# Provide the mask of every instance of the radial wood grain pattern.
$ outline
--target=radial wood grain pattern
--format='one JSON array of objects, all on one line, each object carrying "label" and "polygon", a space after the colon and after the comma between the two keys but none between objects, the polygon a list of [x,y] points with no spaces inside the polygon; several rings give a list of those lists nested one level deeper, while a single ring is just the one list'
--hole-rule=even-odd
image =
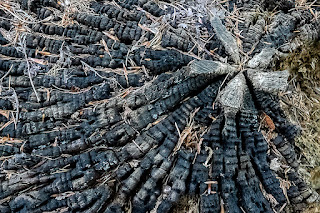
[{"label": "radial wood grain pattern", "polygon": [[[0,3],[0,136],[0,212],[128,212],[170,212],[182,196],[191,194],[200,197],[200,212],[271,212],[290,207],[296,212],[300,211],[308,204],[319,200],[318,194],[308,187],[298,173],[299,165],[293,139],[300,133],[300,128],[288,121],[279,103],[278,92],[286,90],[290,71],[284,70],[272,72],[273,61],[279,56],[292,50],[307,41],[319,39],[320,23],[309,10],[296,8],[294,1],[225,1],[221,4],[210,3],[211,10],[197,18],[196,28],[186,29],[181,16],[183,9],[175,7],[173,2],[138,0],[92,1],[86,11],[74,8],[67,1],[45,0],[20,0],[16,2]],[[195,35],[200,32],[207,35],[206,43]],[[197,6],[189,10],[187,18],[195,14]],[[192,5],[192,1],[186,1],[185,6]],[[27,14],[30,19],[19,20]],[[17,34],[13,37],[8,35],[13,32]]]}]

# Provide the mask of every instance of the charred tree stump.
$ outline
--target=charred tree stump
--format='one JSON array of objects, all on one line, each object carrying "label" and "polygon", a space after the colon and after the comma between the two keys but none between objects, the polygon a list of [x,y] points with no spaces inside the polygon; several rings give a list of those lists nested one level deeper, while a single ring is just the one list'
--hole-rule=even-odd
[{"label": "charred tree stump", "polygon": [[[171,3],[143,0],[89,1],[87,11],[72,7],[67,1],[47,0],[21,0],[0,6],[0,139],[0,212],[126,212],[130,207],[132,212],[170,212],[181,197],[189,194],[200,197],[200,212],[275,212],[289,205],[298,213],[308,204],[319,201],[319,195],[306,184],[298,172],[299,164],[293,140],[300,134],[299,127],[289,122],[280,106],[278,92],[287,90],[288,71],[271,71],[272,63],[277,56],[295,49],[304,42],[320,38],[320,23],[309,10],[296,9],[294,1],[230,1],[211,6],[212,11],[197,19],[196,29],[184,30],[185,23],[171,18],[176,14],[181,15]],[[275,137],[266,140],[260,127],[260,117],[263,113],[271,122]],[[279,169],[275,171],[269,166],[275,157],[270,148],[277,149],[289,170]],[[237,29],[231,29],[227,14],[237,9]],[[192,36],[200,32],[208,33],[210,39],[206,42]],[[8,35],[14,31],[19,32],[14,39]],[[288,188],[283,188],[283,181],[288,181]],[[13,13],[13,7],[18,7],[20,12]],[[194,11],[190,9],[187,16],[192,16]]]}]

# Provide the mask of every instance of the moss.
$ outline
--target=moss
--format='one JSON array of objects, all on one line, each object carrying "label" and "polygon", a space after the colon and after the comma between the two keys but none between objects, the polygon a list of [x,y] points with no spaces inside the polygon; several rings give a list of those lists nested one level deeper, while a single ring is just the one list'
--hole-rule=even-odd
[{"label": "moss", "polygon": [[318,168],[317,168],[313,170],[312,169],[310,181],[314,189],[319,190],[320,190],[320,167]]},{"label": "moss", "polygon": [[174,207],[172,212],[175,213],[186,213],[184,212],[193,213],[198,213],[199,211],[199,199],[201,198],[194,196],[185,196],[180,199],[180,200]]},{"label": "moss", "polygon": [[320,205],[318,204],[314,204],[310,206],[303,212],[306,213],[316,213],[320,212]]},{"label": "moss", "polygon": [[[288,69],[291,71],[292,75],[296,77],[296,81],[300,83],[302,91],[303,91],[310,95],[313,95],[315,87],[319,87],[320,79],[320,41],[298,48],[295,52],[294,52],[287,57],[282,61],[280,62],[279,67],[281,69]],[[319,95],[320,91],[317,91]]]},{"label": "moss", "polygon": [[289,118],[302,126],[302,135],[296,139],[296,145],[300,148],[301,152],[307,160],[307,164],[311,167],[315,167],[320,166],[320,90],[320,41],[310,43],[297,49],[286,57],[279,60],[276,64],[275,69],[279,69],[282,70],[287,69],[291,72],[290,79],[290,93],[285,94],[283,97],[284,108],[288,114]]},{"label": "moss", "polygon": [[[291,120],[299,124],[302,129],[302,135],[296,139],[296,145],[300,150],[303,156],[302,163],[310,173],[310,175],[307,179],[315,190],[320,190],[320,40],[306,45],[299,48],[292,53],[276,62],[274,69],[281,70],[286,69],[290,71],[290,77],[289,92],[282,95],[283,107]],[[310,207],[304,212],[306,213],[319,211],[320,205],[315,205]]]}]

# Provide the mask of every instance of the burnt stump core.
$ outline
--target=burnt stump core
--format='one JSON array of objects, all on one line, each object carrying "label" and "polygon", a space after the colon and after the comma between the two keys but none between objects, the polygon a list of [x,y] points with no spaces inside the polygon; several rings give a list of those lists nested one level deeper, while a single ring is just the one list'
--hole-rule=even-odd
[{"label": "burnt stump core", "polygon": [[[308,204],[319,201],[319,195],[308,186],[299,174],[299,163],[294,143],[295,138],[300,132],[300,127],[289,122],[280,106],[278,93],[287,89],[289,70],[271,71],[273,63],[278,56],[288,53],[306,42],[319,39],[320,31],[320,22],[310,10],[301,9],[294,1],[259,1],[251,0],[225,1],[203,6],[208,12],[196,18],[195,28],[189,28],[182,16],[184,9],[175,6],[173,1],[122,0],[106,1],[86,1],[88,8],[84,11],[72,5],[73,1],[41,0],[19,0],[0,4],[0,201],[0,212],[170,212],[183,195],[192,195],[200,197],[199,212],[269,212],[280,211],[286,208],[294,212],[302,211]],[[188,9],[185,18],[191,18],[204,3],[200,3]],[[204,32],[208,35],[206,42],[195,36]],[[193,5],[192,1],[186,1],[184,6]]]}]

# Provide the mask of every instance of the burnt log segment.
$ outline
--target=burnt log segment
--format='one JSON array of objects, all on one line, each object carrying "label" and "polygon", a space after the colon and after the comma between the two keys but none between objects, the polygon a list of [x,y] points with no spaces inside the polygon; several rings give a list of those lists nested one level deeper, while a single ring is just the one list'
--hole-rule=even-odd
[{"label": "burnt log segment", "polygon": [[271,94],[267,94],[264,92],[255,90],[254,94],[258,105],[260,109],[264,111],[267,115],[271,117],[273,121],[277,121],[275,123],[276,128],[278,128],[279,132],[284,135],[289,142],[293,143],[293,142],[295,138],[299,133],[299,128],[286,120],[286,117],[283,111],[280,106],[279,102],[278,97],[275,96]]},{"label": "burnt log segment", "polygon": [[[118,23],[116,20],[108,18],[108,17],[103,15],[97,16],[95,16],[87,14],[74,14],[74,19],[80,23],[86,25],[86,26],[90,26],[101,31],[108,31],[112,28],[117,38],[118,38],[123,42],[129,44],[133,42],[131,41],[138,41],[143,34],[144,33],[142,29],[138,26],[138,22],[134,21],[128,21],[127,20],[125,24]],[[150,32],[146,32],[144,36],[149,40],[151,36]]]},{"label": "burnt log segment", "polygon": [[22,9],[26,10],[30,10],[34,12],[39,8],[46,7],[50,7],[60,9],[62,9],[62,7],[57,0],[30,0],[32,1],[26,0],[21,0],[17,1],[20,3]]},{"label": "burnt log segment", "polygon": [[120,8],[116,6],[111,4],[103,4],[99,2],[91,2],[91,7],[96,13],[100,14],[104,14],[108,16],[108,18],[113,18],[119,21],[125,21],[130,20],[135,21],[139,21],[143,18],[145,18],[145,13],[141,11],[136,10],[133,12],[121,9],[118,9]]},{"label": "burnt log segment", "polygon": [[[200,198],[200,212],[270,212],[281,209],[289,200],[294,211],[300,211],[308,204],[316,201],[320,198],[304,181],[298,173],[299,166],[293,140],[299,133],[299,128],[289,122],[280,106],[276,92],[284,90],[287,84],[288,71],[267,73],[274,55],[294,39],[303,41],[306,37],[319,38],[318,23],[309,11],[291,10],[293,6],[291,1],[234,1],[223,3],[227,10],[232,11],[235,5],[246,18],[239,22],[240,43],[227,26],[227,22],[211,14],[206,16],[200,26],[208,31],[211,39],[203,49],[199,47],[195,38],[190,39],[190,33],[175,23],[159,31],[155,20],[160,21],[167,14],[175,11],[170,3],[163,7],[164,2],[139,0],[90,1],[86,11],[74,9],[67,1],[47,0],[18,0],[21,9],[38,20],[24,23],[29,29],[13,40],[3,34],[21,25],[9,12],[0,10],[0,47],[0,212],[126,212],[130,207],[133,212],[171,212],[181,197],[189,194]],[[276,137],[267,141],[260,129],[260,113],[266,113],[274,123]],[[271,171],[270,162],[277,157],[270,149],[270,144],[279,151],[286,168],[290,171]],[[252,8],[265,12],[276,10],[282,10],[267,19],[262,12],[252,16]],[[291,183],[285,195],[280,180],[285,179]],[[66,17],[60,17],[59,12],[68,14],[69,23],[64,23]],[[243,51],[254,58],[248,61],[243,56]],[[195,60],[194,55],[210,60]],[[269,80],[277,77],[276,84]]]},{"label": "burnt log segment", "polygon": [[116,0],[115,2],[122,7],[126,9],[131,10],[135,9],[136,6],[140,7],[155,16],[160,16],[165,14],[165,11],[160,8],[156,3],[155,1],[141,0],[123,0],[125,1],[120,0]]},{"label": "burnt log segment", "polygon": [[[75,25],[69,25],[65,27],[55,25],[45,24],[30,24],[30,29],[31,27],[33,31],[50,35],[55,35],[68,37],[69,38],[65,40],[78,44],[87,44],[99,42],[102,38],[103,39],[107,42],[108,46],[108,48],[110,44],[109,39],[107,36],[103,36],[102,32],[91,29],[87,27]],[[116,45],[114,46],[120,46],[118,45],[120,44]],[[115,43],[114,40],[113,43]],[[121,45],[124,46],[126,45]]]},{"label": "burnt log segment", "polygon": [[0,44],[3,45],[10,43],[5,39],[1,33],[0,34]]},{"label": "burnt log segment", "polygon": [[295,2],[291,0],[285,1],[287,0],[283,0],[277,1],[272,0],[270,1],[263,1],[262,5],[266,10],[271,11],[276,10],[274,9],[281,10],[287,12],[291,9],[295,7]]},{"label": "burnt log segment", "polygon": [[[4,19],[5,20],[0,20],[0,30],[1,28],[3,29],[7,31],[8,31],[12,28],[12,24],[8,21]],[[5,45],[9,43],[9,41],[4,37],[5,33],[6,32],[0,32],[0,45]],[[10,17],[5,14],[1,14],[2,10],[0,10],[0,16],[4,18],[7,18]]]},{"label": "burnt log segment", "polygon": [[[268,145],[262,134],[258,130],[258,114],[257,109],[253,108],[254,104],[251,98],[247,95],[248,100],[246,108],[240,114],[240,123],[239,123],[242,140],[245,143],[243,148],[249,155],[253,160],[252,164],[255,166],[257,175],[259,176],[262,183],[267,193],[272,194],[281,207],[286,201],[285,197],[281,191],[280,184],[279,182],[269,167],[268,159],[267,157]],[[265,203],[263,208],[270,209]],[[259,187],[257,183],[254,187]],[[261,193],[259,190],[257,193]],[[261,194],[258,196],[261,197]]]}]

